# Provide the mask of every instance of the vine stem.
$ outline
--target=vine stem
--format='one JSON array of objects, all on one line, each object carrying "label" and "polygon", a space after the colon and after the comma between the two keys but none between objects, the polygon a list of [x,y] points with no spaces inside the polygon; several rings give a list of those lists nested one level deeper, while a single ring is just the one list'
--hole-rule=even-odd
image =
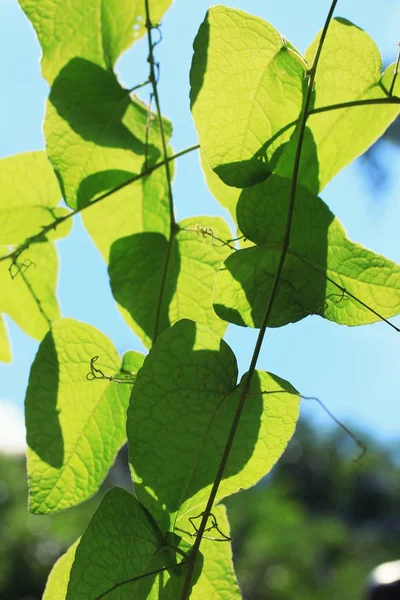
[{"label": "vine stem", "polygon": [[[199,143],[185,149],[157,163],[101,195],[82,207],[71,212],[66,215],[55,220],[47,226],[44,226],[40,232],[30,237],[21,245],[9,254],[0,257],[0,262],[9,259],[15,259],[33,243],[37,241],[44,235],[50,231],[55,229],[64,222],[85,210],[110,197],[115,193],[136,182],[147,177],[155,171],[169,163],[183,156],[200,148]],[[317,114],[346,108],[359,107],[370,105],[393,105],[400,104],[400,97],[394,96],[390,96],[385,98],[358,100],[335,104],[317,108],[309,111],[309,115]],[[287,129],[296,124],[296,120],[284,127]]]},{"label": "vine stem", "polygon": [[194,569],[201,542],[223,475],[237,431],[240,419],[253,377],[279,286],[285,260],[289,246],[294,210],[301,155],[305,132],[312,96],[318,64],[326,37],[338,0],[333,0],[327,16],[312,66],[308,74],[308,86],[299,126],[299,134],[294,163],[287,218],[281,253],[271,292],[253,353],[249,368],[244,382],[243,391],[240,397],[225,447],[197,534],[188,562],[187,572],[181,595],[181,600],[185,600],[189,598]]},{"label": "vine stem", "polygon": [[161,108],[155,70],[154,49],[155,45],[152,38],[153,25],[151,19],[149,4],[149,0],[145,0],[146,24],[149,52],[148,60],[150,65],[150,74],[149,78],[152,88],[152,92],[155,102],[157,115],[160,131],[165,169],[168,191],[170,222],[169,238],[161,280],[159,295],[157,303],[153,334],[153,344],[158,336],[162,304],[166,283],[174,236],[177,228],[175,219],[172,186],[172,180],[170,167],[168,159],[168,151]]},{"label": "vine stem", "polygon": [[399,70],[400,64],[400,42],[398,45],[398,54],[397,59],[395,65],[393,77],[391,85],[389,92],[389,96],[392,97],[397,77],[398,77]]},{"label": "vine stem", "polygon": [[136,182],[143,179],[162,167],[168,162],[169,163],[189,153],[199,149],[200,146],[197,144],[189,147],[159,162],[108,191],[101,195],[82,207],[72,211],[66,215],[57,219],[48,225],[44,226],[40,232],[30,237],[21,245],[9,254],[0,257],[0,262],[9,259],[17,259],[19,255],[37,241],[44,235],[50,231],[56,229],[58,226],[72,218],[76,215],[104,200],[110,197],[115,193]]}]

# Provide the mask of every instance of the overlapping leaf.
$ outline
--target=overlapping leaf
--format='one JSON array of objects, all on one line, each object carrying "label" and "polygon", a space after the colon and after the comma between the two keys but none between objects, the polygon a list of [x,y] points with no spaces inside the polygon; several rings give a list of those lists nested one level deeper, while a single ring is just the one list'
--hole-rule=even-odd
[{"label": "overlapping leaf", "polygon": [[[274,327],[297,321],[311,314],[317,314],[340,324],[357,325],[372,323],[380,319],[379,315],[388,318],[400,313],[400,267],[389,260],[364,248],[348,239],[342,226],[323,202],[304,188],[298,188],[289,249],[285,263],[277,296],[269,324]],[[229,322],[252,327],[260,327],[270,293],[280,257],[287,216],[290,182],[275,176],[267,181],[242,192],[238,207],[239,226],[247,237],[258,245],[253,248],[239,251],[228,258],[218,275],[214,298],[214,305],[217,313]]]},{"label": "overlapping leaf", "polygon": [[209,10],[194,42],[194,54],[191,72],[191,100],[192,110],[202,149],[210,166],[226,184],[238,187],[249,186],[265,179],[275,167],[283,145],[290,139],[290,132],[285,131],[285,126],[298,118],[302,105],[305,80],[304,67],[300,58],[269,23],[240,11],[217,5]]},{"label": "overlapping leaf", "polygon": [[[143,3],[134,5],[126,0],[106,2],[102,0],[90,0],[83,5],[79,0],[73,0],[66,5],[59,0],[45,0],[39,3],[28,0],[21,0],[21,5],[31,20],[38,34],[43,50],[43,72],[52,87],[49,99],[44,129],[49,157],[58,176],[66,203],[73,208],[84,206],[99,195],[110,190],[141,172],[144,164],[151,165],[161,154],[153,144],[159,140],[158,123],[154,122],[147,137],[148,109],[119,84],[113,70],[114,64],[119,54],[132,43],[134,38],[134,24],[144,7]],[[161,16],[171,3],[164,0],[157,3],[155,16]],[[167,138],[171,132],[170,124],[165,122]]]},{"label": "overlapping leaf", "polygon": [[[389,66],[382,76],[382,58],[377,46],[366,32],[344,19],[334,19],[330,25],[319,63],[316,77],[314,110],[340,103],[362,100],[387,98],[392,85],[394,70],[394,65]],[[308,126],[313,136],[313,144],[304,144],[300,166],[300,183],[317,193],[345,166],[369,148],[384,132],[400,113],[400,105],[371,105],[360,107],[350,107],[311,115],[308,120]],[[298,135],[294,135],[279,163],[276,172],[282,176],[291,178]],[[306,52],[306,59],[311,66],[320,38],[320,33]],[[392,93],[400,96],[400,81],[398,81]],[[311,175],[317,163],[319,171],[317,180]],[[316,147],[317,157],[314,152],[314,143]]]},{"label": "overlapping leaf", "polygon": [[[33,245],[19,258],[15,264],[9,259],[0,262],[0,288],[2,292],[0,299],[0,313],[6,313],[29,335],[39,340],[43,338],[54,320],[59,319],[59,310],[55,292],[57,277],[57,256],[54,247],[43,238],[42,242]],[[0,255],[5,256],[10,252],[10,246],[0,246]]]},{"label": "overlapping leaf", "polygon": [[[217,317],[212,307],[212,293],[215,277],[221,264],[232,250],[222,243],[231,237],[229,229],[222,219],[209,217],[186,218],[178,224],[178,229],[171,242],[168,237],[159,233],[145,231],[119,239],[112,245],[109,260],[109,272],[112,291],[128,322],[146,345],[150,346],[153,340],[173,323],[182,318],[191,318],[222,335],[227,325]],[[162,283],[165,277],[165,282],[162,295]]]},{"label": "overlapping leaf", "polygon": [[[155,121],[152,125],[149,144],[146,144],[147,107],[136,99],[132,99],[129,92],[120,85],[112,71],[107,71],[96,65],[81,58],[73,58],[62,70],[54,82],[49,99],[45,123],[46,142],[49,155],[60,181],[67,204],[73,208],[85,206],[91,200],[125,182],[140,173],[145,162],[151,165],[160,157],[160,152],[152,145],[158,134],[158,127]],[[165,120],[168,137],[172,131],[169,123]]]},{"label": "overlapping leaf", "polygon": [[[151,512],[163,529],[194,531],[188,517],[198,516],[203,510],[223,452],[241,391],[241,385],[237,386],[237,367],[235,357],[227,344],[211,331],[188,320],[182,320],[164,333],[154,345],[135,382],[128,411],[127,429],[131,464],[136,492],[139,499]],[[245,405],[240,424],[216,500],[253,485],[266,474],[281,455],[293,433],[298,415],[299,395],[286,381],[265,372],[256,372],[253,378],[249,398]]]},{"label": "overlapping leaf", "polygon": [[[164,553],[167,558],[167,552],[161,550],[159,541],[160,533],[156,527],[152,528],[151,519],[134,497],[119,489],[114,489],[106,497],[89,527],[78,556],[70,589],[81,585],[80,579],[85,568],[94,573],[90,592],[92,597],[97,586],[107,590],[127,578],[137,575],[139,561],[136,555],[144,539],[150,555],[153,540],[155,544],[154,554]],[[191,596],[192,600],[203,600],[208,597],[217,600],[232,600],[241,598],[240,593],[233,569],[231,544],[227,542],[222,543],[205,538],[202,543],[202,552],[204,560],[200,576],[194,586]],[[109,598],[131,599],[134,592],[136,600],[154,598],[168,600],[176,600],[177,586],[171,586],[170,580],[180,567],[175,567],[169,572],[165,571],[158,577],[153,577],[148,581],[144,578],[141,584],[132,582],[118,588],[109,594]],[[72,567],[79,540],[55,563],[47,582],[43,600],[65,600]],[[108,566],[112,567],[115,560],[115,555],[109,560],[110,543],[104,553],[105,545],[96,526],[101,519],[102,536],[105,518],[107,531],[113,543],[115,538],[124,565],[119,565],[115,573],[110,574]],[[229,527],[225,507],[219,505],[215,510],[218,526],[228,537]],[[169,562],[160,563],[160,567],[176,564],[172,551],[169,551]],[[121,523],[124,518],[128,518],[130,525],[128,532]],[[121,549],[120,529],[127,546]],[[174,582],[179,585],[183,582],[181,577]],[[161,577],[165,587],[160,589]],[[90,552],[90,547],[96,547],[95,552]],[[219,536],[218,532],[214,531],[211,535]],[[84,590],[90,587],[84,582]],[[180,542],[181,550],[184,543]]]},{"label": "overlapping leaf", "polygon": [[71,570],[75,557],[76,550],[80,540],[78,539],[67,551],[67,552],[60,557],[54,565],[47,580],[45,589],[42,600],[65,600],[66,598],[68,584]]},{"label": "overlapping leaf", "polygon": [[[0,160],[0,176],[2,183],[2,193],[0,199],[0,244],[20,244],[28,238],[41,232],[42,227],[50,224],[58,218],[68,213],[67,209],[58,207],[61,198],[61,194],[57,179],[44,151],[36,151],[14,155]],[[56,239],[69,233],[70,224],[68,220],[63,226],[46,235],[46,239]]]},{"label": "overlapping leaf", "polygon": [[[61,0],[19,0],[20,5],[34,26],[43,50],[42,67],[44,77],[51,84],[62,68],[72,59],[78,56],[98,65],[104,69],[111,70],[120,54],[144,34],[145,14],[144,0],[106,0],[84,0],[70,0],[66,3]],[[152,0],[151,5],[153,23],[159,22],[173,0]]]},{"label": "overlapping leaf", "polygon": [[[66,600],[87,600],[87,598],[97,598],[108,591],[107,596],[111,600],[127,600],[133,598],[137,600],[172,600],[179,597],[184,579],[184,566],[177,566],[183,559],[166,542],[162,533],[148,512],[133,495],[120,488],[115,488],[107,493],[92,519],[77,548],[71,571]],[[157,574],[146,576],[147,574],[167,567],[171,569],[162,572],[161,577]],[[176,542],[182,552],[191,548],[186,544],[179,543],[179,538]],[[137,577],[138,581],[129,581]]]},{"label": "overlapping leaf", "polygon": [[30,510],[35,513],[46,513],[58,511],[83,501],[95,492],[104,478],[125,438],[125,428],[126,410],[131,386],[110,381],[106,379],[89,381],[86,376],[90,369],[90,361],[96,356],[100,357],[94,365],[108,377],[117,375],[121,370],[123,374],[134,364],[140,367],[140,357],[129,354],[121,368],[121,360],[110,340],[93,327],[70,319],[63,319],[56,322],[41,344],[31,370],[26,398],[26,417],[28,452],[28,470],[30,501]]}]

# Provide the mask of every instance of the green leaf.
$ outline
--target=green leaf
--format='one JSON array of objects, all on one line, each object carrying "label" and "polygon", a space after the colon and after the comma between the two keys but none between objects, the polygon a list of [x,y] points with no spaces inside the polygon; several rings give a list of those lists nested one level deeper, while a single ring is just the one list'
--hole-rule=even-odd
[{"label": "green leaf", "polygon": [[[204,556],[204,564],[199,578],[193,589],[191,597],[194,600],[203,600],[208,597],[217,600],[230,600],[242,598],[240,593],[233,569],[231,544],[227,542],[222,543],[213,541],[205,537],[202,542],[202,552]],[[121,507],[123,512],[121,517],[128,516],[130,522],[133,515],[134,521],[126,535],[133,554],[137,549],[138,530],[135,526],[138,521],[140,526],[144,526],[146,539],[150,542],[154,537],[153,532],[148,526],[150,519],[146,512],[135,499],[122,490],[116,489],[112,490],[112,495],[107,497],[96,518],[96,522],[91,522],[78,559],[82,567],[82,554],[84,558],[84,566],[93,569],[93,562],[89,558],[98,557],[98,551],[90,556],[84,551],[90,549],[89,541],[93,544],[100,542],[101,549],[105,546],[104,539],[98,536],[99,531],[94,528],[101,517],[101,534],[104,528],[104,516],[110,516],[111,526],[117,532],[120,525],[118,514]],[[80,540],[78,540],[54,565],[47,582],[43,600],[65,600],[72,566],[74,562],[76,550]],[[126,585],[119,588],[119,593],[127,594],[117,598],[131,598],[134,590],[136,600],[140,597],[144,598],[165,599],[165,590],[159,590],[156,581],[147,596],[143,596],[150,585],[144,578],[140,588],[139,583]],[[225,506],[217,506],[213,511],[219,528],[226,536],[230,534],[229,526]],[[108,581],[103,587],[115,585],[118,579],[105,576]],[[74,578],[82,574],[83,569],[75,567]],[[216,531],[212,531],[207,534],[221,539],[220,534]],[[163,575],[164,583],[170,579],[170,575],[164,571]],[[123,558],[128,554],[124,548],[122,554]],[[121,577],[126,577],[121,566]],[[102,563],[107,557],[102,556]],[[156,538],[160,534],[156,530]],[[127,556],[126,563],[131,559]],[[116,514],[111,514],[113,508]],[[117,597],[110,594],[110,598]],[[176,560],[169,563],[175,564]],[[176,599],[171,595],[171,600]]]},{"label": "green leaf", "polygon": [[6,325],[1,315],[0,316],[0,362],[11,363],[12,359],[11,348],[7,333]]},{"label": "green leaf", "polygon": [[76,550],[80,540],[79,538],[67,551],[66,553],[59,558],[53,567],[48,578],[42,600],[66,600],[67,588],[71,570],[75,557]]},{"label": "green leaf", "polygon": [[[194,531],[188,517],[198,516],[204,509],[226,442],[243,385],[236,386],[237,368],[235,357],[227,344],[211,331],[188,320],[182,320],[166,331],[153,346],[138,375],[132,392],[128,414],[127,430],[130,453],[130,460],[137,497],[150,511],[163,529],[170,527],[175,531]],[[293,433],[298,416],[299,396],[292,386],[274,375],[257,371],[252,379],[249,401],[245,404],[239,427],[217,496],[216,502],[226,496],[253,485],[269,471],[281,455]]]},{"label": "green leaf", "polygon": [[[300,166],[300,182],[309,189],[317,194],[344,167],[368,149],[385,131],[400,113],[399,105],[372,105],[361,107],[352,107],[311,115],[307,121],[314,143],[304,144]],[[338,18],[331,22],[320,59],[316,76],[314,109],[341,103],[367,99],[386,98],[393,78],[394,66],[389,67],[381,78],[382,59],[378,48],[366,32],[344,19]],[[276,173],[291,179],[298,135],[294,135],[278,165]],[[306,53],[306,59],[311,65],[321,36],[320,32]],[[309,173],[314,173],[315,165],[319,165],[317,179]],[[395,92],[400,93],[400,86],[398,82]],[[315,158],[314,144],[318,150]]]},{"label": "green leaf", "polygon": [[[19,0],[20,5],[34,26],[43,50],[42,67],[43,75],[50,84],[65,65],[77,56],[90,61],[105,69],[111,70],[120,54],[144,34],[145,13],[144,8],[144,0],[106,0],[87,0],[83,3],[79,0],[71,0],[67,3],[57,0]],[[151,5],[153,22],[157,23],[171,4],[172,0],[152,0]]]},{"label": "green leaf", "polygon": [[[351,326],[378,322],[380,317],[364,305],[368,306],[386,319],[400,313],[400,267],[389,260],[349,240],[342,226],[322,200],[300,186],[297,191],[289,250],[285,261],[280,284],[270,321],[270,326],[280,326],[297,321],[311,314],[317,314],[335,322]],[[259,246],[239,251],[227,259],[217,278],[214,299],[215,310],[221,317],[235,324],[260,328],[271,291],[281,252],[287,216],[290,191],[290,181],[274,176],[267,181],[242,192],[238,207],[238,217],[239,225],[247,237]]]},{"label": "green leaf", "polygon": [[240,11],[217,5],[209,10],[194,42],[194,54],[191,71],[191,100],[192,110],[202,149],[210,166],[226,184],[238,187],[250,186],[265,179],[275,167],[283,146],[290,138],[290,132],[282,131],[286,125],[298,118],[302,105],[305,81],[302,61],[271,25],[263,20]]},{"label": "green leaf", "polygon": [[[69,212],[65,208],[56,208],[61,198],[61,194],[57,179],[45,152],[39,151],[19,154],[1,159],[0,164],[0,176],[2,184],[2,194],[0,198],[1,244],[18,244],[23,242],[29,237],[41,232],[42,227],[50,224],[60,217]],[[47,234],[47,238],[56,239],[68,234],[70,229],[70,222],[66,222],[62,227],[58,227],[51,235]]]},{"label": "green leaf", "polygon": [[208,164],[203,152],[200,152],[200,162],[207,186],[216,200],[226,209],[227,209],[234,222],[236,223],[236,207],[241,191],[241,190],[227,185],[218,177]]},{"label": "green leaf", "polygon": [[39,514],[55,512],[77,504],[95,493],[111,466],[118,451],[126,439],[125,431],[126,411],[130,390],[130,385],[120,385],[106,379],[88,381],[86,376],[90,371],[91,360],[98,355],[98,361],[92,364],[108,377],[117,376],[121,369],[121,360],[110,340],[93,327],[70,319],[63,319],[56,322],[43,340],[31,369],[26,398],[26,418],[28,453],[28,475],[31,512]]},{"label": "green leaf", "polygon": [[[41,340],[50,327],[52,322],[59,318],[59,310],[55,292],[57,280],[57,256],[54,247],[43,238],[41,243],[37,243],[33,245],[19,257],[15,265],[11,260],[0,261],[0,289],[4,291],[0,298],[0,313],[6,313],[29,335],[36,339]],[[10,248],[6,246],[0,247],[0,257],[10,253]]]},{"label": "green leaf", "polygon": [[[223,241],[231,237],[229,228],[221,218],[209,217],[186,218],[178,224],[179,229],[173,238],[170,251],[168,239],[160,233],[144,232],[119,239],[111,246],[109,272],[112,291],[127,321],[146,346],[150,346],[155,337],[155,324],[158,316],[158,335],[173,323],[182,318],[192,318],[223,336],[226,326],[215,314],[212,304],[212,293],[215,277],[220,266],[231,250],[212,236],[216,236]],[[168,252],[168,267],[164,292],[161,299],[160,292]]]},{"label": "green leaf", "polygon": [[123,356],[122,360],[121,373],[127,373],[135,377],[142,366],[145,358],[144,354],[134,351],[127,351]]},{"label": "green leaf", "polygon": [[[222,539],[220,534],[215,530],[205,533],[206,537],[202,541],[201,547],[204,558],[203,568],[199,579],[192,591],[191,600],[202,600],[206,599],[219,600],[240,600],[241,596],[240,591],[233,567],[232,552],[231,544],[228,542],[218,542],[206,538],[208,537]],[[226,537],[230,535],[229,523],[224,506],[220,505],[213,509],[213,514],[215,517],[219,528]]]},{"label": "green leaf", "polygon": [[[74,208],[82,208],[97,196],[109,191],[140,173],[147,157],[148,165],[153,164],[160,156],[160,152],[153,144],[159,140],[159,131],[157,123],[153,121],[150,131],[149,145],[146,145],[146,128],[148,117],[148,108],[136,99],[119,84],[113,72],[107,71],[83,58],[74,58],[62,70],[53,84],[49,99],[44,129],[49,157],[59,178],[67,204]],[[171,133],[171,125],[165,120],[167,138]]]},{"label": "green leaf", "polygon": [[89,207],[81,214],[85,226],[94,243],[101,253],[105,261],[109,264],[111,247],[118,239],[147,230],[160,233],[167,237],[169,233],[169,208],[164,169],[160,168],[149,176],[138,181],[127,188],[123,188],[111,197]]},{"label": "green leaf", "polygon": [[[135,497],[121,488],[114,488],[106,494],[100,506],[93,517],[77,548],[68,586],[67,600],[82,600],[93,599],[111,590],[106,596],[111,600],[174,600],[179,597],[184,578],[183,567],[175,567],[183,558],[164,542],[163,536],[151,516]],[[134,581],[129,580],[169,566],[173,567],[168,571],[164,571],[159,575],[153,575]]]}]

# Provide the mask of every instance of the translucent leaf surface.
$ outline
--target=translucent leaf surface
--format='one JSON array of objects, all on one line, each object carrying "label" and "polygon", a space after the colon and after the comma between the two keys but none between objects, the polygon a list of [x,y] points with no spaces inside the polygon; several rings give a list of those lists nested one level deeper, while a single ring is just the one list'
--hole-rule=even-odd
[{"label": "translucent leaf surface", "polygon": [[67,551],[66,553],[59,558],[53,567],[46,583],[46,586],[42,600],[66,600],[67,588],[71,569],[74,561],[76,550],[80,540],[77,540]]},{"label": "translucent leaf surface", "polygon": [[117,192],[111,197],[90,207],[82,213],[83,222],[89,234],[108,265],[110,259],[110,251],[113,244],[119,239],[144,231],[151,231],[160,233],[167,237],[169,233],[169,208],[165,180],[164,169],[158,169],[150,177],[139,181],[124,189]]},{"label": "translucent leaf surface", "polygon": [[[200,576],[193,589],[191,599],[196,600],[203,600],[208,597],[217,600],[232,600],[241,598],[240,593],[233,569],[231,544],[227,542],[221,543],[205,538],[202,543],[202,553],[204,557],[204,563]],[[152,540],[154,536],[149,523],[148,516],[135,499],[122,490],[114,489],[111,496],[105,499],[100,513],[90,525],[85,541],[85,545],[81,550],[85,557],[84,566],[93,569],[93,564],[89,564],[89,556],[84,552],[89,550],[89,544],[97,542],[99,532],[95,531],[94,527],[100,518],[108,517],[106,529],[102,520],[101,536],[107,535],[115,529],[117,535],[120,526],[118,513],[122,505],[122,517],[134,518],[134,522],[126,534],[133,554],[142,540],[137,533],[144,533],[135,527],[137,520],[145,531],[145,539]],[[74,561],[79,539],[54,565],[47,582],[43,600],[65,600],[72,566]],[[157,600],[161,598],[166,600],[166,592],[171,600],[175,600],[173,594],[176,588],[171,590],[171,582],[166,590],[160,589],[160,582],[152,578],[151,590],[148,582],[144,579],[139,588],[139,583],[121,586],[118,592],[113,592],[110,598],[127,599],[131,600],[133,591],[135,592],[135,599],[142,598]],[[219,528],[225,535],[230,536],[229,526],[225,506],[217,506],[213,511]],[[103,557],[105,561],[95,560],[99,570],[95,572],[98,577],[107,558]],[[107,573],[105,585],[113,585],[117,583],[117,579],[112,580]],[[162,578],[165,584],[172,576],[164,571]],[[78,578],[84,570],[76,568],[79,573],[74,573],[74,578]],[[100,549],[104,548],[104,539],[100,539]],[[219,536],[218,532],[214,531],[210,536]],[[97,543],[94,555],[97,559]],[[123,550],[122,555],[124,559],[127,552]],[[113,508],[116,514],[111,514]],[[136,548],[132,542],[136,541]],[[125,561],[131,560],[127,556]],[[179,578],[181,584],[183,578]],[[81,555],[78,560],[82,560]]]},{"label": "translucent leaf surface", "polygon": [[[222,240],[230,239],[231,235],[228,227],[222,219],[211,217],[197,217],[183,220],[178,224],[179,230],[174,237],[170,249],[168,249],[168,238],[159,233],[143,232],[119,239],[111,247],[109,262],[109,271],[111,286],[115,299],[123,309],[123,313],[127,321],[146,346],[150,346],[154,336],[156,319],[158,319],[158,335],[181,318],[191,318],[222,335],[226,326],[215,314],[212,304],[212,293],[216,272],[231,250],[212,236],[216,236]],[[162,299],[160,293],[168,251],[168,266]]]},{"label": "translucent leaf surface", "polygon": [[191,100],[192,110],[202,149],[211,167],[227,185],[242,187],[252,185],[266,178],[275,166],[283,145],[291,136],[282,129],[289,123],[297,119],[302,105],[304,80],[304,68],[297,54],[285,44],[281,36],[268,22],[240,11],[217,5],[209,10],[194,42],[194,54],[191,71]]},{"label": "translucent leaf surface", "polygon": [[8,337],[5,323],[3,319],[0,314],[0,362],[10,363],[12,360],[11,348]]},{"label": "translucent leaf surface", "polygon": [[[131,98],[130,93],[119,84],[113,72],[104,70],[99,66],[81,58],[74,58],[62,70],[54,82],[49,99],[45,123],[45,133],[48,152],[63,189],[64,197],[68,205],[74,208],[83,206],[99,195],[123,183],[139,173],[146,160],[146,151],[149,166],[160,156],[160,152],[151,144],[158,138],[158,128],[156,123],[152,123],[150,144],[146,146],[147,107],[137,100]],[[165,121],[167,137],[171,132],[171,125]]]},{"label": "translucent leaf surface", "polygon": [[[207,536],[222,539],[217,530],[212,530],[206,533],[206,538],[202,540],[201,548],[204,559],[204,563],[200,577],[192,591],[191,600],[202,600],[206,599],[219,600],[240,600],[242,596],[235,575],[233,565],[231,544],[228,542],[214,541],[211,539],[207,539]],[[230,536],[230,529],[225,507],[220,505],[213,509],[213,513],[216,518],[219,529],[226,535]]]},{"label": "translucent leaf surface", "polygon": [[[0,199],[0,244],[20,244],[27,238],[40,232],[41,228],[51,223],[60,216],[69,212],[62,208],[57,208],[61,198],[61,193],[57,179],[45,152],[38,151],[14,155],[0,160],[0,177],[2,184],[2,193]],[[66,222],[65,226],[52,232],[51,238],[56,239],[61,236],[69,233],[70,223]]]},{"label": "translucent leaf surface", "polygon": [[[38,340],[42,339],[53,321],[59,318],[59,310],[55,292],[57,277],[57,254],[52,244],[47,243],[44,238],[41,243],[34,244],[18,259],[16,264],[12,264],[11,260],[0,261],[0,288],[2,292],[0,296],[0,313],[6,313],[29,335]],[[0,254],[4,255],[9,253],[10,247],[0,246]]]},{"label": "translucent leaf surface", "polygon": [[[144,0],[85,0],[70,0],[66,2],[59,0],[19,0],[20,5],[34,26],[43,50],[42,68],[44,77],[51,83],[65,64],[75,57],[78,56],[90,61],[105,69],[111,70],[118,56],[136,40],[143,35],[145,18]],[[151,5],[153,22],[158,22],[171,4],[172,0],[152,0]]]},{"label": "translucent leaf surface", "polygon": [[[270,322],[270,326],[280,326],[297,321],[311,314],[317,314],[335,322],[351,326],[372,323],[379,320],[379,316],[368,310],[367,305],[387,319],[400,312],[400,267],[389,260],[349,240],[342,226],[322,200],[302,187],[297,192],[290,245]],[[279,261],[288,209],[290,182],[273,176],[268,181],[243,191],[238,206],[238,217],[239,225],[246,236],[257,244],[254,248],[238,251],[227,259],[218,276],[214,296],[214,305],[217,313],[230,322],[251,327],[260,327]],[[364,305],[356,300],[351,295],[362,301]]]},{"label": "translucent leaf surface", "polygon": [[[142,578],[137,581],[127,581],[158,569],[175,565],[183,559],[171,549],[167,547],[162,534],[148,512],[135,497],[122,489],[115,488],[107,493],[85,532],[77,549],[68,587],[67,600],[84,600],[95,598],[110,590],[106,597],[112,600],[177,600],[183,581],[183,567],[173,568],[169,572],[165,571],[159,576],[155,575]],[[122,582],[128,582],[123,585],[117,585]]]},{"label": "translucent leaf surface", "polygon": [[[368,149],[385,131],[400,113],[400,105],[371,105],[362,107],[352,107],[311,115],[307,121],[313,142],[304,144],[300,166],[300,182],[317,194],[345,166]],[[386,98],[393,78],[394,65],[390,66],[382,77],[382,59],[378,48],[366,32],[344,19],[334,19],[330,25],[319,63],[316,77],[314,110],[340,103],[367,99]],[[298,135],[294,135],[278,165],[276,172],[285,177],[291,178]],[[306,60],[311,65],[319,43],[320,33],[306,52]],[[318,164],[318,179],[311,176],[315,169]],[[400,95],[400,81],[393,92]],[[317,153],[315,157],[314,146]]]},{"label": "translucent leaf surface", "polygon": [[222,206],[228,210],[235,223],[236,223],[236,207],[241,191],[241,190],[225,184],[211,168],[208,164],[204,154],[199,152],[201,165],[207,185],[214,197]]},{"label": "translucent leaf surface", "polygon": [[121,368],[121,360],[109,339],[93,327],[70,319],[63,319],[56,322],[41,344],[31,370],[26,398],[26,417],[28,452],[28,467],[30,510],[35,513],[46,513],[58,511],[81,502],[96,492],[125,440],[125,425],[130,386],[112,382],[106,379],[89,381],[86,376],[90,370],[91,358],[98,356],[98,361],[94,363],[94,367],[101,370],[107,377],[118,375]]},{"label": "translucent leaf surface", "polygon": [[[139,499],[151,512],[163,529],[194,531],[188,517],[198,516],[204,509],[226,442],[241,391],[241,385],[237,386],[237,367],[235,357],[227,344],[211,331],[188,320],[182,320],[166,331],[155,343],[136,379],[128,411],[127,430],[135,490]],[[281,455],[293,433],[298,416],[299,395],[288,383],[266,372],[256,372],[252,380],[250,401],[246,403],[227,467],[216,500],[253,485],[269,471]]]}]

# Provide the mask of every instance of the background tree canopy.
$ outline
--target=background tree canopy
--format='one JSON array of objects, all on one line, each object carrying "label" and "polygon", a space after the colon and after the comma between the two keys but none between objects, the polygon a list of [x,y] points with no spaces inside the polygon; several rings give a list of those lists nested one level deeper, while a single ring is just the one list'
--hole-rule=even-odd
[{"label": "background tree canopy", "polygon": [[[301,419],[296,434],[282,458],[269,476],[253,489],[231,497],[226,503],[234,541],[234,560],[245,600],[364,600],[367,574],[378,564],[400,557],[400,482],[398,476],[400,448],[387,448],[357,432],[358,437],[367,441],[369,450],[360,463],[354,463],[354,444],[340,429],[322,433]],[[93,499],[64,513],[45,517],[30,515],[26,509],[27,486],[24,459],[19,457],[0,456],[0,600],[40,600],[49,571],[54,562],[81,534],[106,490],[113,485],[130,486],[126,450],[122,450],[101,491]]]}]

